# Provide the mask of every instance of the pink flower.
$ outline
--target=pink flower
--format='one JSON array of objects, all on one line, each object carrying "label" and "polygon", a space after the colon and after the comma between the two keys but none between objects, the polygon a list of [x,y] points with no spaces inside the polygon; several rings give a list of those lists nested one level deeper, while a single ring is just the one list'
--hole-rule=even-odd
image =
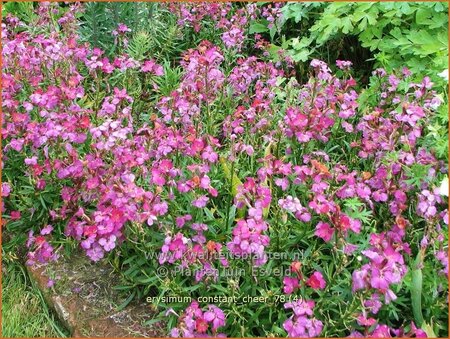
[{"label": "pink flower", "polygon": [[5,182],[3,182],[1,188],[2,191],[1,194],[2,197],[6,197],[9,196],[9,195],[11,191],[11,187],[9,183]]},{"label": "pink flower", "polygon": [[122,35],[128,32],[131,32],[131,28],[130,30],[125,24],[121,23],[119,23],[117,27],[117,30],[113,30],[112,33],[115,37],[116,36],[120,34]]},{"label": "pink flower", "polygon": [[154,60],[145,60],[141,68],[141,71],[145,73],[150,72],[154,74],[155,75],[160,76],[164,75],[164,70],[162,66],[157,64],[156,64]]},{"label": "pink flower", "polygon": [[287,190],[287,189],[289,186],[289,182],[287,178],[278,178],[276,179],[275,180],[275,185],[279,186],[282,190],[283,191]]},{"label": "pink flower", "polygon": [[352,63],[353,62],[349,61],[336,60],[336,64],[340,69],[345,70],[349,70],[352,65]]},{"label": "pink flower", "polygon": [[231,29],[227,31],[222,34],[222,41],[224,42],[225,46],[229,48],[234,47],[236,46],[238,50],[240,49],[242,44],[244,40],[244,36],[242,31],[240,28],[236,27],[232,27]]},{"label": "pink flower", "polygon": [[307,281],[306,284],[312,288],[315,289],[324,289],[326,285],[326,283],[321,273],[317,271],[313,273]]},{"label": "pink flower", "polygon": [[40,234],[42,235],[46,235],[50,234],[53,230],[53,227],[50,225],[49,225],[45,226],[45,227],[41,229]]},{"label": "pink flower", "polygon": [[209,200],[209,198],[207,196],[203,195],[196,199],[197,200],[192,201],[192,205],[198,208],[204,208]]},{"label": "pink flower", "polygon": [[216,152],[214,152],[211,146],[207,146],[204,150],[202,154],[202,159],[207,160],[212,163],[213,163],[217,162],[218,158],[218,156]]},{"label": "pink flower", "polygon": [[168,204],[165,202],[162,202],[154,204],[153,209],[156,214],[160,216],[161,216],[167,213],[168,211]]},{"label": "pink flower", "polygon": [[357,270],[353,272],[352,277],[352,291],[354,292],[361,289],[365,288],[367,285],[367,279],[368,273],[367,269],[368,265],[364,265],[361,270]]},{"label": "pink flower", "polygon": [[223,311],[221,309],[214,305],[209,305],[209,310],[204,313],[204,318],[207,322],[211,322],[212,324],[212,330],[215,331],[220,327],[224,326],[225,324],[225,315]]},{"label": "pink flower", "polygon": [[152,169],[152,182],[156,185],[160,186],[164,186],[165,182],[166,182],[162,173],[159,169],[154,169],[156,168]]},{"label": "pink flower", "polygon": [[288,337],[315,337],[319,336],[322,331],[323,325],[321,321],[314,318],[313,313],[313,309],[315,305],[314,301],[310,300],[308,301],[302,300],[293,302],[289,302],[284,305],[284,309],[292,309],[294,314],[283,323],[283,327],[288,333]]},{"label": "pink flower", "polygon": [[288,278],[287,276],[283,278],[283,285],[284,283],[283,292],[286,294],[290,294],[294,292],[298,287],[299,289],[299,282],[297,278],[289,277]]},{"label": "pink flower", "polygon": [[357,319],[358,324],[362,326],[371,326],[375,324],[376,323],[376,319],[372,318],[368,318],[362,314],[358,316]]},{"label": "pink flower", "polygon": [[29,166],[32,165],[36,165],[37,163],[37,158],[38,157],[34,156],[30,158],[25,158],[24,163],[25,161],[25,164]]},{"label": "pink flower", "polygon": [[314,234],[319,237],[323,239],[325,242],[329,242],[331,239],[334,233],[334,229],[330,227],[331,226],[327,223],[321,221],[317,224],[315,233]]},{"label": "pink flower", "polygon": [[10,216],[11,220],[17,220],[21,218],[21,214],[20,211],[11,211]]}]

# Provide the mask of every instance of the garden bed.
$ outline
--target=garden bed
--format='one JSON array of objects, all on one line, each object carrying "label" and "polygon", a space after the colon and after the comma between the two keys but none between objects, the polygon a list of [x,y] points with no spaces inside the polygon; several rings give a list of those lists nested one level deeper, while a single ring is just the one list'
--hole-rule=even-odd
[{"label": "garden bed", "polygon": [[23,247],[30,273],[74,336],[275,337],[448,336],[448,4],[439,2],[299,3],[180,3],[114,2],[62,3],[6,2],[2,30],[2,101],[4,117],[2,128],[2,211],[6,236],[2,249],[12,260]]}]

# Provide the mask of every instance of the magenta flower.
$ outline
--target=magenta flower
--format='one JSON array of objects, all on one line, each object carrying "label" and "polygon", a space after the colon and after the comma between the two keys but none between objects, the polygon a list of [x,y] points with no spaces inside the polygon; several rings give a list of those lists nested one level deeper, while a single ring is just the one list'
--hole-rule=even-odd
[{"label": "magenta flower", "polygon": [[315,303],[309,299],[309,301],[299,300],[300,301],[290,302],[285,304],[284,307],[286,309],[292,309],[294,314],[283,323],[283,327],[288,333],[288,337],[315,337],[319,336],[322,331],[323,325],[321,321],[313,317],[313,310]]},{"label": "magenta flower", "polygon": [[[206,334],[210,328],[211,329],[213,336],[223,337],[223,335],[216,332],[218,328],[225,326],[226,320],[225,314],[221,309],[214,305],[208,305],[208,309],[204,311],[200,308],[197,301],[193,301],[179,317],[178,323],[177,327],[173,328],[169,334],[173,337],[210,337]],[[167,313],[172,314],[178,315],[174,312]]]},{"label": "magenta flower", "polygon": [[21,212],[19,211],[12,211],[11,210],[10,215],[11,220],[19,220],[21,217]]},{"label": "magenta flower", "polygon": [[314,234],[319,237],[323,239],[325,242],[329,242],[331,239],[334,233],[334,229],[330,227],[331,226],[327,223],[323,222],[319,222],[316,226],[316,230]]},{"label": "magenta flower", "polygon": [[164,70],[162,66],[157,64],[156,63],[154,60],[145,60],[141,68],[141,71],[145,73],[149,73],[148,72],[152,73],[157,76],[161,76],[164,75]]},{"label": "magenta flower", "polygon": [[287,276],[283,278],[283,285],[284,283],[283,292],[286,294],[290,294],[294,292],[294,291],[300,287],[299,282],[297,278],[289,277],[288,278]]},{"label": "magenta flower", "polygon": [[315,289],[324,289],[326,285],[326,283],[321,273],[317,271],[313,273],[307,281],[306,284],[312,288]]},{"label": "magenta flower", "polygon": [[204,317],[205,321],[212,323],[212,330],[215,331],[220,327],[224,326],[225,324],[225,315],[221,309],[216,306],[212,305],[208,305],[208,311],[204,312]]}]

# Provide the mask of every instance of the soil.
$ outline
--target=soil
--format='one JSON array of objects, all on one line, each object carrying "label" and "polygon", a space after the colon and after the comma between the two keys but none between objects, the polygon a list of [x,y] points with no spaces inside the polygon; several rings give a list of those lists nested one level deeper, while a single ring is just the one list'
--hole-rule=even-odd
[{"label": "soil", "polygon": [[[166,330],[164,324],[160,322],[144,325],[147,321],[152,320],[156,315],[150,304],[139,302],[132,302],[123,309],[119,310],[119,306],[126,298],[111,287],[119,285],[120,279],[108,262],[92,263],[81,253],[76,255],[72,254],[70,258],[60,257],[56,262],[43,266],[27,267],[31,278],[35,281],[42,292],[47,302],[74,337],[166,337]],[[50,288],[46,286],[50,279],[55,280],[54,286]]]}]

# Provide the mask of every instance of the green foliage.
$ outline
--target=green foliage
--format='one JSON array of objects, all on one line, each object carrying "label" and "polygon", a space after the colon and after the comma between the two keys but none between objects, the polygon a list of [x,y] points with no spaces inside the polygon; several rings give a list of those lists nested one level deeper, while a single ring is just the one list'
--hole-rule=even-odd
[{"label": "green foliage", "polygon": [[366,209],[366,205],[357,198],[349,198],[351,199],[346,199],[344,202],[346,214],[352,218],[360,220],[364,224],[369,224],[371,220],[372,212]]},{"label": "green foliage", "polygon": [[32,284],[25,269],[16,260],[11,258],[11,254],[4,253],[3,252],[2,274],[3,272],[2,294],[2,337],[7,338],[30,337],[67,337],[68,333],[56,320],[54,316],[48,308],[41,293],[37,287]]},{"label": "green foliage", "polygon": [[37,16],[34,12],[34,2],[7,2],[2,5],[2,16],[4,17],[9,14],[18,17],[22,22],[29,23],[36,19]]},{"label": "green foliage", "polygon": [[132,39],[129,43],[127,48],[127,52],[130,56],[139,61],[143,60],[150,51],[152,47],[152,40],[149,34],[144,31],[140,31],[133,35]]},{"label": "green foliage", "polygon": [[423,266],[423,256],[424,256],[423,252],[419,252],[413,265],[412,276],[412,282],[410,290],[411,292],[412,307],[415,321],[418,326],[422,326],[423,321],[424,321],[422,313],[422,300],[423,278],[422,268]]},{"label": "green foliage", "polygon": [[429,165],[416,164],[412,164],[411,167],[404,167],[406,174],[408,178],[405,182],[418,188],[420,188],[424,181],[425,182],[429,182],[428,175],[429,170],[431,166]]},{"label": "green foliage", "polygon": [[[310,57],[315,57],[322,46],[328,45],[333,41],[341,41],[347,36],[356,36],[362,47],[367,48],[372,52],[377,66],[383,67],[389,71],[406,66],[417,76],[429,75],[433,80],[442,83],[437,74],[448,67],[448,31],[444,28],[448,27],[448,3],[438,2],[417,2],[413,3],[397,2],[366,2],[362,3],[348,2],[327,3],[313,6],[308,3],[290,3],[285,6],[284,11],[285,21],[293,20],[297,24],[314,17],[312,25],[308,22],[302,36],[292,37],[291,42],[292,54],[295,61],[305,61]],[[319,8],[324,8],[322,12],[315,12]]]},{"label": "green foliage", "polygon": [[431,124],[426,126],[427,135],[424,141],[424,147],[429,149],[433,149],[436,154],[439,158],[444,160],[448,163],[448,156],[449,152],[448,147],[449,143],[448,130],[448,98],[446,98],[443,104],[439,107],[435,116]]},{"label": "green foliage", "polygon": [[90,42],[94,46],[103,47],[108,44],[112,44],[113,39],[111,35],[111,31],[116,24],[112,20],[111,16],[107,15],[106,10],[108,4],[101,2],[91,2],[86,4],[84,13],[82,18],[82,22],[80,30],[81,38]]},{"label": "green foliage", "polygon": [[115,38],[111,33],[116,29],[118,24],[122,23],[131,29],[132,38],[130,39],[127,51],[132,57],[138,60],[151,57],[159,60],[175,56],[185,49],[181,28],[177,25],[176,18],[160,4],[156,3],[138,2],[90,2],[85,4],[85,11],[81,19],[81,25],[80,32],[82,39],[89,42],[93,46],[102,48],[106,51],[107,55],[112,56],[116,51],[118,47]]}]

